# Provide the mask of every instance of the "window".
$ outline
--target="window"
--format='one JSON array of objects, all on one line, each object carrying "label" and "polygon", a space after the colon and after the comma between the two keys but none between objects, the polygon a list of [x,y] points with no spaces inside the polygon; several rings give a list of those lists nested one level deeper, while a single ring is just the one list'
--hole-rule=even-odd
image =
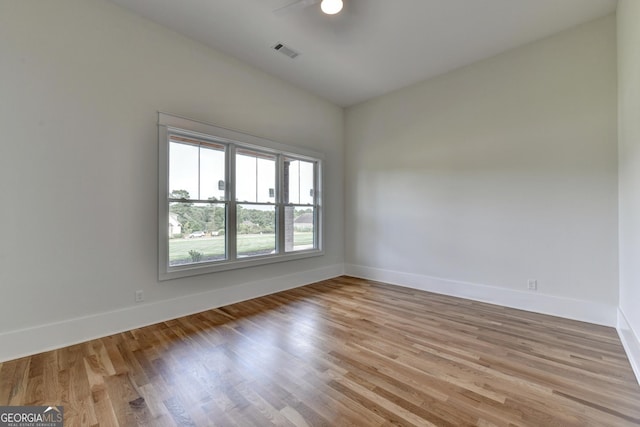
[{"label": "window", "polygon": [[317,221],[315,205],[315,166],[313,162],[287,157],[284,160],[283,179],[284,185],[285,219],[285,252],[309,249],[315,247],[315,225]]},{"label": "window", "polygon": [[159,190],[159,275],[161,280],[321,255],[322,251],[321,227],[322,211],[320,184],[322,157],[320,153],[288,146],[260,138],[166,114],[159,113]]}]

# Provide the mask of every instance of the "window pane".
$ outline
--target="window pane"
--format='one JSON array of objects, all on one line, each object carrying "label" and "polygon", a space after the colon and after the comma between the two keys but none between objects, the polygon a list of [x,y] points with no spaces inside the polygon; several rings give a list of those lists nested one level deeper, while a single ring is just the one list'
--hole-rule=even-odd
[{"label": "window pane", "polygon": [[169,203],[169,265],[172,266],[220,260],[226,259],[226,245],[225,234],[226,206],[221,203],[212,204],[204,203]]},{"label": "window pane", "polygon": [[314,204],[314,162],[291,159],[285,159],[284,181],[285,187],[285,203],[296,204]]},{"label": "window pane", "polygon": [[238,150],[236,156],[236,200],[246,202],[269,203],[275,203],[275,170],[276,162],[274,156],[260,154],[245,150]]},{"label": "window pane", "polygon": [[201,146],[200,151],[200,200],[225,200],[225,154],[224,149],[218,149],[205,146]]},{"label": "window pane", "polygon": [[300,182],[300,204],[314,204],[314,163],[305,161],[300,161],[300,174],[299,178]]},{"label": "window pane", "polygon": [[171,140],[169,146],[170,153],[169,178],[169,193],[171,198],[177,198],[198,199],[198,156],[199,146],[181,143]]},{"label": "window pane", "polygon": [[285,206],[285,252],[297,251],[302,250],[312,249],[316,247],[315,240],[315,208],[308,208],[289,206]]},{"label": "window pane", "polygon": [[276,164],[275,159],[271,159],[257,158],[257,202],[262,203],[275,203],[275,176]]},{"label": "window pane", "polygon": [[237,257],[244,257],[266,255],[275,253],[277,240],[275,232],[276,228],[276,213],[275,206],[265,205],[239,205],[237,207]]}]

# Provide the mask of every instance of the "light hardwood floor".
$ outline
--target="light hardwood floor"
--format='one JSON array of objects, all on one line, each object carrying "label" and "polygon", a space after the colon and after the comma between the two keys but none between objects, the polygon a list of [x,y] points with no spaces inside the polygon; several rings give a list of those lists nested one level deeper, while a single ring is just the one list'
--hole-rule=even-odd
[{"label": "light hardwood floor", "polygon": [[64,405],[65,426],[175,426],[271,426],[392,426],[470,426],[615,426],[640,425],[640,390],[614,329],[352,278],[342,277],[61,349],[0,364],[0,405]]}]

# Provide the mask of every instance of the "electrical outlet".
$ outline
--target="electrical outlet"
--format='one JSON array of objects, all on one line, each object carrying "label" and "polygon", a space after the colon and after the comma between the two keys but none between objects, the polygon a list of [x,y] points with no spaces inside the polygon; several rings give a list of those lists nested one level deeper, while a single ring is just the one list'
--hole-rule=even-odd
[{"label": "electrical outlet", "polygon": [[139,290],[135,291],[135,302],[138,303],[142,302],[144,301],[144,297],[143,290]]},{"label": "electrical outlet", "polygon": [[527,283],[527,286],[528,290],[533,290],[533,291],[537,290],[537,280],[533,279],[529,279]]}]

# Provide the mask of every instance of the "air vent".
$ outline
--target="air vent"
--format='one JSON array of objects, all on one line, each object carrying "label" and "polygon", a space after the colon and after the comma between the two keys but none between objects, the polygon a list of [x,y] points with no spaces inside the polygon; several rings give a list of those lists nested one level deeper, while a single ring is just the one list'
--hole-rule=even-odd
[{"label": "air vent", "polygon": [[292,59],[294,59],[301,54],[297,52],[285,45],[281,43],[279,43],[274,46],[273,45],[273,49],[287,56]]}]

